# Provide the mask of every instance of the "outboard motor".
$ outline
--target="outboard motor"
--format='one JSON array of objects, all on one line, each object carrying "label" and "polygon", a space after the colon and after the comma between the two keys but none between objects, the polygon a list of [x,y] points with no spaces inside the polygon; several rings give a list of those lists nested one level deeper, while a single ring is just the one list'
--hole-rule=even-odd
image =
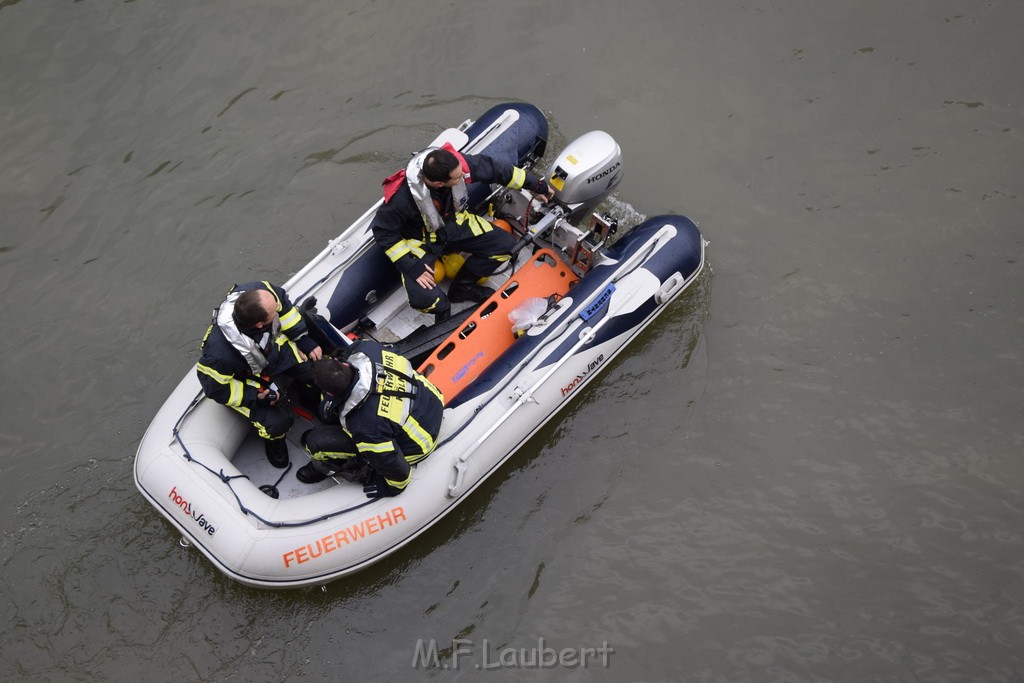
[{"label": "outboard motor", "polygon": [[552,163],[547,176],[548,182],[556,191],[556,197],[570,208],[570,220],[574,222],[591,211],[612,192],[622,179],[623,171],[621,148],[610,135],[602,131],[591,131],[571,142]]}]

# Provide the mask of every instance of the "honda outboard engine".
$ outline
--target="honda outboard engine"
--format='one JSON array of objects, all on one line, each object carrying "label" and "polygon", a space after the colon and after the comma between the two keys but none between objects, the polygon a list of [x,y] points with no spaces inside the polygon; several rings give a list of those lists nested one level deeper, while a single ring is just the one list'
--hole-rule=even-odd
[{"label": "honda outboard engine", "polygon": [[548,182],[556,191],[556,197],[568,206],[571,212],[569,220],[576,220],[591,211],[612,192],[622,179],[623,171],[621,148],[610,135],[602,131],[592,131],[571,142],[552,163],[547,176]]}]

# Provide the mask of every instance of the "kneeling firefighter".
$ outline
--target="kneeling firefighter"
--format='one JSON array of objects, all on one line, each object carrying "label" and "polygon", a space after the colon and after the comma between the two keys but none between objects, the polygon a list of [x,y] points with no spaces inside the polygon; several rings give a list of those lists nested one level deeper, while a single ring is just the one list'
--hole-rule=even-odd
[{"label": "kneeling firefighter", "polygon": [[329,476],[339,476],[347,480],[363,484],[367,497],[396,496],[406,489],[411,479],[411,465],[427,457],[434,449],[442,421],[443,395],[431,382],[416,372],[407,358],[386,350],[374,340],[359,340],[350,347],[347,360],[326,357],[313,363],[313,379],[324,395],[317,414],[324,425],[315,427],[303,434],[302,443],[313,460],[298,470],[297,477],[302,483],[316,483]]}]

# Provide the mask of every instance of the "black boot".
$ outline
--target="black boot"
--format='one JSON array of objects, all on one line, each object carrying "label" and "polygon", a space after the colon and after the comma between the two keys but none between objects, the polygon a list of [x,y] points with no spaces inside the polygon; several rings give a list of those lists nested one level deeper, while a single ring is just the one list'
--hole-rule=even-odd
[{"label": "black boot", "polygon": [[448,298],[451,303],[468,302],[480,303],[487,300],[490,296],[494,294],[494,290],[476,283],[470,280],[464,280],[458,279],[452,283],[448,292]]},{"label": "black boot", "polygon": [[287,467],[290,461],[287,443],[284,438],[279,438],[274,440],[264,439],[264,445],[267,458],[271,465],[277,468],[282,469]]},{"label": "black boot", "polygon": [[297,470],[296,477],[299,481],[305,484],[311,484],[323,481],[327,476],[321,469],[317,467],[315,463],[310,462]]}]

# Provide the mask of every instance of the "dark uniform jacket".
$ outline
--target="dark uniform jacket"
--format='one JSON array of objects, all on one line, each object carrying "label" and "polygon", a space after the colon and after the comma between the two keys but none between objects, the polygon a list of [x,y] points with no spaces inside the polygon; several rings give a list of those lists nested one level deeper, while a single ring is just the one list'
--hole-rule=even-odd
[{"label": "dark uniform jacket", "polygon": [[[371,224],[374,239],[403,274],[414,279],[422,273],[421,259],[427,252],[439,252],[445,238],[443,229],[431,234],[426,228],[406,178],[391,197],[379,207]],[[511,189],[537,188],[541,181],[538,177],[520,168],[484,155],[467,155],[463,156],[469,168],[472,183],[494,183],[503,185]],[[454,216],[452,190],[446,187],[438,189],[430,188],[431,194],[439,213],[447,223],[484,220],[466,211]]]},{"label": "dark uniform jacket", "polygon": [[[350,435],[358,454],[363,455],[376,472],[384,478],[389,486],[401,490],[407,486],[411,475],[409,466],[425,458],[434,448],[441,425],[443,409],[443,398],[440,391],[414,369],[406,358],[386,350],[374,340],[360,340],[350,347],[349,360],[357,367],[352,355],[360,352],[372,362],[374,375],[370,382],[370,389],[364,399],[343,416],[345,431]],[[340,405],[322,407],[327,414],[338,410]]]},{"label": "dark uniform jacket", "polygon": [[[212,399],[235,409],[247,416],[257,404],[257,395],[265,386],[257,381],[244,357],[227,339],[217,324],[215,314],[213,323],[207,331],[202,346],[202,355],[197,367],[197,373],[205,394]],[[264,281],[236,285],[230,292],[263,289],[274,295],[281,324],[281,335],[272,342],[266,354],[268,364],[264,372],[267,376],[272,377],[288,370],[302,361],[298,351],[308,354],[319,344],[307,334],[306,325],[298,310],[292,304],[283,288]],[[263,334],[263,330],[239,330],[257,341]]]}]

